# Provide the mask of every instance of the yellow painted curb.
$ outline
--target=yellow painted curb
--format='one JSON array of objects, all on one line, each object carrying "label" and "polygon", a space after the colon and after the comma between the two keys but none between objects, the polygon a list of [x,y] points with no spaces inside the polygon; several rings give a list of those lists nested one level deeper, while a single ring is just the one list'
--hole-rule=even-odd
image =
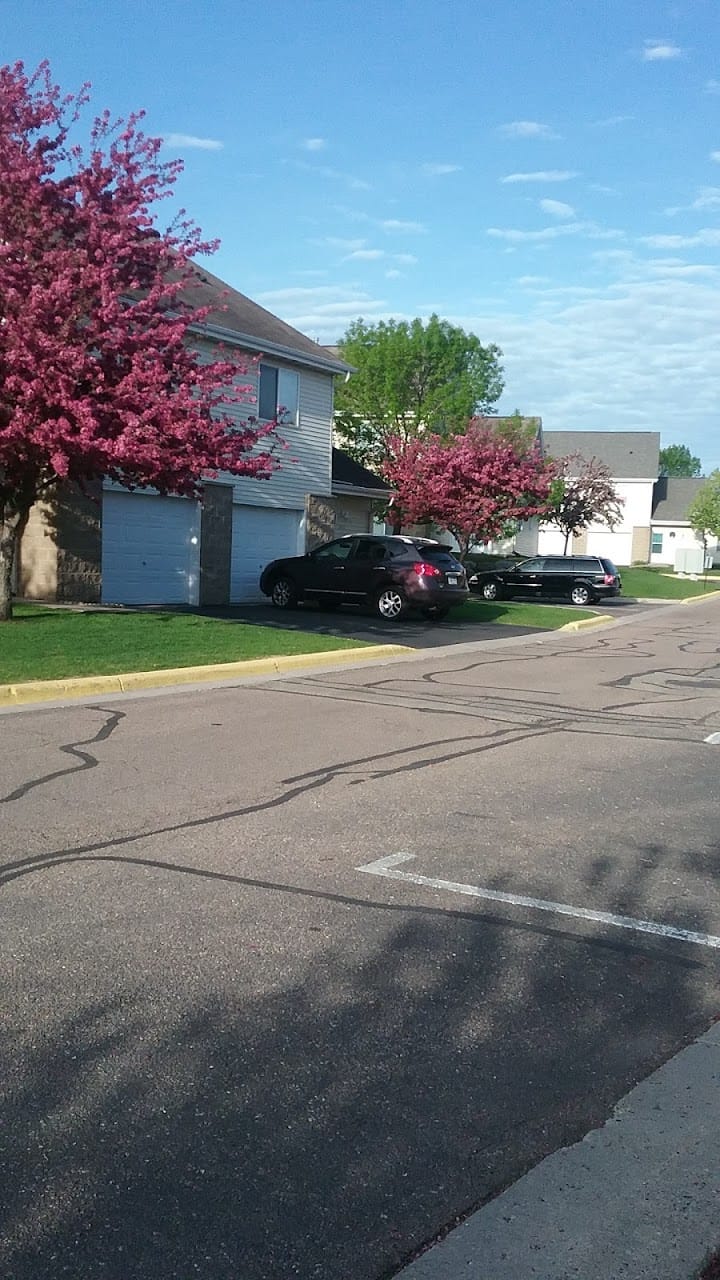
[{"label": "yellow painted curb", "polygon": [[0,685],[0,706],[4,706],[134,691],[143,689],[234,678],[278,674],[330,665],[340,665],[377,658],[402,656],[416,651],[408,646],[388,644],[293,655],[287,655],[228,663],[99,676],[77,677],[48,681],[35,681]]},{"label": "yellow painted curb", "polygon": [[712,588],[700,595],[682,598],[680,602],[685,605],[690,605],[705,601],[715,596],[720,598],[720,589],[716,588]]},{"label": "yellow painted curb", "polygon": [[596,627],[617,620],[610,615],[604,615],[600,614],[591,618],[574,621],[564,625],[557,630],[561,632],[576,632]]}]

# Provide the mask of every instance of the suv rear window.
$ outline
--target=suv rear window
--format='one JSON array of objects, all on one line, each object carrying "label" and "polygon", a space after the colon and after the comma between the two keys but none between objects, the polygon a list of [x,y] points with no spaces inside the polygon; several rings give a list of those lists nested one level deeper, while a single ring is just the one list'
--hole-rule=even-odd
[{"label": "suv rear window", "polygon": [[458,560],[457,556],[451,549],[446,546],[429,544],[420,544],[418,551],[424,560],[436,565],[447,568],[457,564]]}]

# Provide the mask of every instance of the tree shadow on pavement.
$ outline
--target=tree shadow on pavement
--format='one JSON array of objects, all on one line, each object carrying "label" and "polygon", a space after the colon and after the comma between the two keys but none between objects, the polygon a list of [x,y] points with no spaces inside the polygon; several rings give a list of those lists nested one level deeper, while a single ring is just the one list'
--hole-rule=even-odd
[{"label": "tree shadow on pavement", "polygon": [[[387,900],[386,885],[377,885],[377,902],[276,887],[277,930],[252,946],[241,930],[230,958],[187,916],[187,958],[181,968],[169,968],[161,924],[152,967],[139,963],[117,936],[117,967],[93,968],[92,938],[83,957],[63,951],[62,934],[46,943],[72,988],[35,1024],[22,1024],[6,1009],[9,1034],[0,1057],[0,1198],[4,1203],[0,1271],[9,1280],[188,1280],[195,1275],[211,1280],[374,1280],[393,1273],[414,1250],[560,1145],[573,1141],[606,1118],[618,1096],[705,1024],[714,985],[711,962],[702,949],[614,934],[538,916],[509,915]],[[635,858],[624,879],[625,907],[643,912],[643,860]],[[213,887],[218,894],[255,894],[239,879]],[[309,953],[294,954],[309,927],[315,936]],[[355,912],[364,926],[340,943]],[[143,874],[127,857],[124,874]]]}]

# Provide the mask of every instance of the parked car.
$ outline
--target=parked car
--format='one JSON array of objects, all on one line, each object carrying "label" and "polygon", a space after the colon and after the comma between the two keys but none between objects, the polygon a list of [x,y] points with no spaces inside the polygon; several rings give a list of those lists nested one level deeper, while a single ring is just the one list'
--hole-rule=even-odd
[{"label": "parked car", "polygon": [[605,557],[581,556],[556,556],[527,559],[514,565],[497,566],[472,575],[469,580],[470,590],[480,594],[489,601],[516,596],[526,596],[538,598],[567,597],[576,605],[585,605],[620,594],[622,583],[618,570],[612,561]]},{"label": "parked car", "polygon": [[426,617],[437,619],[444,617],[452,606],[465,603],[469,593],[464,569],[451,550],[434,540],[399,535],[383,536],[358,534],[348,535],[317,547],[306,555],[273,561],[262,572],[259,589],[279,608],[289,608],[304,600],[316,600],[326,609],[345,604],[368,604],[382,619],[397,619],[409,608],[419,609]]}]

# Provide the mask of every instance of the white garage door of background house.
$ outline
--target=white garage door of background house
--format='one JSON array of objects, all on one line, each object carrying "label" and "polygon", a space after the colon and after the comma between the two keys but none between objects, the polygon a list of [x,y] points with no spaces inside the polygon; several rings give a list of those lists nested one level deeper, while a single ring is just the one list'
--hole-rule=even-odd
[{"label": "white garage door of background house", "polygon": [[230,598],[233,603],[265,600],[259,588],[259,581],[262,570],[271,560],[303,553],[299,545],[301,514],[299,510],[263,508],[235,505],[233,512]]},{"label": "white garage door of background house", "polygon": [[198,503],[188,499],[162,497],[145,494],[107,491],[103,494],[102,530],[102,603],[151,604],[198,604],[200,551],[200,513]]}]

